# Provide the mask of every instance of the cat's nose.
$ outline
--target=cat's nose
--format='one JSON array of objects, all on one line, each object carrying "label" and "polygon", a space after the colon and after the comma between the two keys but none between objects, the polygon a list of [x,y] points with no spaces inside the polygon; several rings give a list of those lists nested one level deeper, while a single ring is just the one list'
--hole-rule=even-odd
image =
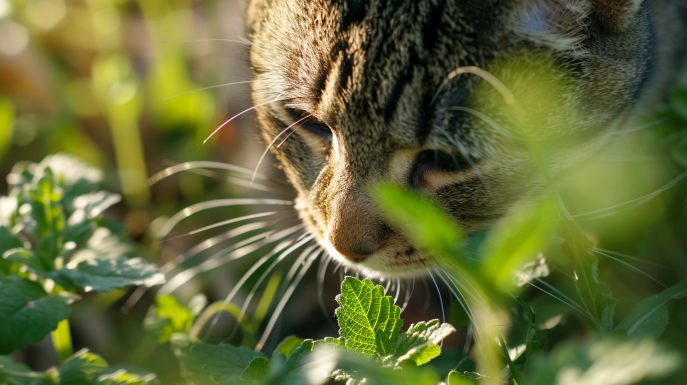
[{"label": "cat's nose", "polygon": [[340,254],[349,259],[354,260],[360,260],[365,258],[371,254],[372,253],[364,254],[360,254],[342,249],[338,247],[334,246],[335,250]]}]

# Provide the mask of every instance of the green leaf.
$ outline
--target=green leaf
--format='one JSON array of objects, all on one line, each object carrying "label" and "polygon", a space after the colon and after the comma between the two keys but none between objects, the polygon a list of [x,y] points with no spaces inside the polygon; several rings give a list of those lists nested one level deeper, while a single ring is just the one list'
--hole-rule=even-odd
[{"label": "green leaf", "polygon": [[483,247],[483,254],[486,262],[482,268],[483,275],[499,289],[503,292],[510,293],[514,291],[515,287],[514,276],[521,278],[523,273],[522,269],[524,265],[536,259],[538,255],[546,246],[554,231],[552,223],[557,217],[557,206],[550,200],[546,199],[535,204],[522,207],[508,215],[495,226],[489,233]]},{"label": "green leaf", "polygon": [[48,295],[40,284],[14,276],[0,284],[0,354],[7,354],[15,350],[21,349],[31,343],[36,343],[41,341],[52,331],[56,329],[59,322],[68,318],[71,311],[67,298]]},{"label": "green leaf", "polygon": [[418,365],[423,365],[440,354],[440,350],[437,344],[447,336],[456,331],[452,325],[447,323],[441,324],[438,319],[427,322],[421,322],[411,325],[407,331],[401,334],[398,340],[397,348],[393,355],[385,358],[384,362],[390,362],[397,367],[403,360],[412,360]]},{"label": "green leaf", "polygon": [[240,376],[241,380],[257,383],[264,380],[269,370],[269,361],[265,358],[259,357],[252,360],[249,366],[244,370]]},{"label": "green leaf", "polygon": [[81,290],[90,291],[108,292],[112,289],[120,289],[128,285],[151,286],[164,282],[164,275],[160,273],[156,265],[146,263],[142,258],[119,258],[115,259],[92,259],[79,263],[73,268],[68,268],[54,271],[47,275],[64,287],[75,287]]},{"label": "green leaf", "polygon": [[35,272],[44,272],[48,271],[52,268],[46,264],[44,258],[40,258],[39,255],[32,250],[21,248],[7,250],[2,256],[5,260],[20,264],[26,266]]},{"label": "green leaf", "polygon": [[304,342],[304,339],[299,338],[295,336],[288,336],[276,347],[275,351],[281,352],[287,359],[290,354]]},{"label": "green leaf", "polygon": [[576,223],[569,219],[564,218],[559,229],[559,235],[565,239],[566,243],[563,247],[563,253],[575,261],[575,284],[581,299],[591,318],[597,325],[601,324],[602,316],[608,307],[615,306],[616,301],[613,297],[609,287],[604,283],[599,281],[598,274],[598,259],[590,252],[593,247],[593,243],[581,232]]},{"label": "green leaf", "polygon": [[292,370],[298,366],[299,360],[306,354],[312,351],[313,345],[314,345],[312,340],[304,340],[288,357],[285,362],[285,367],[290,370]]},{"label": "green leaf", "polygon": [[448,376],[446,381],[446,385],[470,385],[475,384],[475,382],[456,371],[451,371]]},{"label": "green leaf", "polygon": [[163,343],[169,341],[172,335],[176,333],[188,334],[192,328],[195,316],[190,309],[180,304],[175,296],[171,295],[157,296],[155,302],[155,316],[144,319],[144,328],[155,337],[158,342]]},{"label": "green leaf", "polygon": [[[4,253],[12,249],[22,248],[24,246],[22,242],[12,233],[10,228],[0,225],[0,274],[7,276],[15,272],[16,269],[12,269],[12,264],[10,261],[6,261],[3,257]],[[0,201],[0,206],[2,203]]]},{"label": "green leaf", "polygon": [[108,366],[107,362],[98,355],[91,353],[84,349],[76,353],[70,358],[59,366],[59,385],[89,385],[93,384],[99,372]]},{"label": "green leaf", "polygon": [[526,302],[519,297],[515,298],[525,311],[526,317],[527,315],[528,325],[526,339],[526,347],[525,354],[517,358],[515,362],[519,364],[524,364],[536,353],[543,350],[546,342],[545,338],[539,341],[536,338],[536,317],[534,312]]},{"label": "green leaf", "polygon": [[0,356],[0,384],[25,385],[54,385],[55,383],[49,376],[43,373],[32,372],[30,368],[23,364],[15,364],[11,356]]},{"label": "green leaf", "polygon": [[253,360],[260,357],[266,358],[263,354],[244,347],[238,347],[226,344],[213,345],[205,344],[196,344],[191,349],[191,354],[199,363],[203,364],[203,371],[213,376],[219,383],[230,383],[233,381],[240,380],[244,370],[249,367]]},{"label": "green leaf", "polygon": [[416,246],[429,252],[429,254],[453,258],[460,253],[459,245],[462,238],[462,233],[453,220],[441,210],[438,205],[420,196],[413,192],[392,184],[379,184],[374,192],[377,198],[377,203],[383,213],[395,227],[399,228]]},{"label": "green leaf", "polygon": [[366,279],[362,282],[352,277],[347,277],[342,284],[342,293],[335,298],[340,305],[335,311],[340,327],[340,334],[346,339],[346,347],[371,355],[377,352],[386,355],[395,347],[402,324],[400,317],[400,307],[393,305],[393,298],[389,296],[384,296],[384,290],[382,286],[374,286],[371,280]]},{"label": "green leaf", "polygon": [[665,303],[670,299],[677,299],[687,297],[687,279],[681,280],[681,282],[659,294],[647,298],[638,303],[633,309],[631,313],[619,324],[615,330],[621,331],[625,331],[628,337],[633,336],[639,338],[651,337],[652,338],[659,338],[663,333],[668,324],[669,318],[669,314]]}]

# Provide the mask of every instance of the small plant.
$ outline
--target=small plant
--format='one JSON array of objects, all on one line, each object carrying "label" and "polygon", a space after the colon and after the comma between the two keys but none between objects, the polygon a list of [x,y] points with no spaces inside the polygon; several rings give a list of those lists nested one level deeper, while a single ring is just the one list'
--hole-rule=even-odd
[{"label": "small plant", "polygon": [[367,279],[363,281],[348,276],[342,284],[341,294],[336,298],[340,306],[336,311],[341,337],[321,340],[305,340],[290,336],[280,343],[269,361],[266,355],[247,348],[224,344],[216,345],[198,344],[191,347],[190,352],[196,367],[202,367],[202,371],[211,376],[213,381],[220,384],[254,384],[258,383],[299,384],[307,383],[312,376],[346,382],[352,384],[365,383],[414,384],[435,384],[439,381],[432,370],[419,370],[414,367],[425,364],[440,354],[441,350],[438,344],[447,336],[455,331],[452,325],[436,320],[414,324],[401,333],[403,322],[400,318],[400,308],[393,304],[393,298],[384,294],[384,288]]},{"label": "small plant", "polygon": [[123,225],[103,218],[102,212],[120,201],[120,195],[96,190],[103,173],[73,157],[59,154],[45,158],[41,163],[19,163],[8,177],[10,188],[9,196],[0,197],[0,281],[0,354],[7,354],[43,340],[50,332],[61,366],[47,373],[35,373],[20,365],[14,365],[10,357],[0,357],[0,383],[85,384],[147,383],[151,376],[140,376],[120,370],[108,371],[106,362],[101,358],[84,350],[73,354],[68,320],[72,302],[80,298],[78,293],[96,291],[104,293],[130,285],[151,286],[163,282],[164,278],[155,265],[146,263],[122,237]]}]

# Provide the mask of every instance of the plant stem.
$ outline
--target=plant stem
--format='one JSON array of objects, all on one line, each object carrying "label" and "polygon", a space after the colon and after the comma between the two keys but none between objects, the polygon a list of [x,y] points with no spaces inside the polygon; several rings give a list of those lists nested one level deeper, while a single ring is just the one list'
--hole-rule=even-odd
[{"label": "plant stem", "polygon": [[509,355],[508,350],[504,341],[503,337],[499,336],[499,340],[504,354],[510,370],[514,380],[515,380],[516,384],[520,385],[524,384],[524,379],[516,368]]},{"label": "plant stem", "polygon": [[59,322],[57,329],[51,333],[52,340],[54,348],[60,362],[63,362],[69,358],[73,354],[73,350],[68,320],[64,319],[66,320]]}]

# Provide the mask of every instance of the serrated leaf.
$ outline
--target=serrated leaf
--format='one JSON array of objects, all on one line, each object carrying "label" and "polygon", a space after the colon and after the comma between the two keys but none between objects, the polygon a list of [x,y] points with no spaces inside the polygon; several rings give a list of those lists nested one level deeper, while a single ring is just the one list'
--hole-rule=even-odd
[{"label": "serrated leaf", "polygon": [[15,350],[21,349],[31,343],[37,343],[41,341],[52,331],[56,329],[59,322],[68,318],[71,311],[67,298],[48,295],[40,284],[14,276],[0,284],[0,354],[7,354]]},{"label": "serrated leaf", "polygon": [[633,309],[631,313],[619,324],[615,330],[625,331],[628,337],[633,336],[639,338],[650,337],[656,339],[662,335],[669,321],[669,314],[665,303],[670,299],[677,299],[687,297],[687,278],[676,285],[659,294],[647,298],[638,303]]},{"label": "serrated leaf", "polygon": [[299,338],[295,336],[288,336],[276,347],[275,351],[281,352],[287,359],[291,354],[291,353],[303,343],[304,339]]},{"label": "serrated leaf", "polygon": [[107,362],[98,355],[91,353],[85,349],[76,353],[62,364],[59,367],[59,385],[90,385],[94,383],[99,371],[108,367]]},{"label": "serrated leaf", "polygon": [[75,287],[81,290],[90,291],[108,292],[112,289],[120,289],[128,285],[134,285],[150,287],[164,282],[164,275],[160,273],[156,265],[146,263],[142,258],[119,258],[115,259],[93,259],[81,262],[74,267],[54,271],[46,275],[65,287]]},{"label": "serrated leaf", "polygon": [[375,286],[370,279],[366,279],[362,282],[352,277],[347,277],[342,284],[342,292],[336,299],[340,306],[335,313],[338,319],[341,335],[346,341],[346,347],[371,355],[378,351],[385,351],[395,346],[402,323],[400,316],[400,307],[393,305],[392,297],[384,295],[384,289],[380,286]]},{"label": "serrated leaf", "polygon": [[613,297],[609,287],[604,283],[599,281],[598,272],[598,259],[590,252],[593,247],[593,243],[582,233],[578,227],[572,220],[563,218],[559,230],[559,235],[565,239],[566,243],[563,248],[565,254],[572,258],[575,262],[575,284],[583,304],[587,310],[589,315],[596,324],[600,325],[603,313],[609,306],[615,306],[616,301]]},{"label": "serrated leaf", "polygon": [[250,366],[251,361],[259,357],[266,358],[263,354],[244,347],[238,347],[226,344],[213,345],[205,344],[196,344],[191,349],[191,354],[197,361],[203,365],[203,371],[213,376],[219,383],[230,383],[241,379],[241,375],[246,368]]},{"label": "serrated leaf", "polygon": [[517,302],[521,305],[525,312],[528,322],[526,338],[526,347],[525,354],[515,359],[515,363],[520,364],[524,364],[536,353],[543,349],[546,341],[545,338],[541,340],[537,340],[536,335],[536,315],[530,306],[523,300],[519,297],[516,297]]},{"label": "serrated leaf", "polygon": [[240,378],[242,380],[254,383],[257,383],[264,380],[269,370],[269,361],[265,358],[259,357],[252,360],[249,366],[242,373]]},{"label": "serrated leaf", "polygon": [[402,361],[410,359],[414,361],[418,365],[424,364],[441,353],[437,344],[447,336],[456,331],[452,325],[447,323],[441,324],[438,319],[427,322],[421,322],[411,325],[407,331],[401,334],[398,340],[397,348],[393,355],[385,358],[384,362],[390,362],[394,365],[398,366]]}]

